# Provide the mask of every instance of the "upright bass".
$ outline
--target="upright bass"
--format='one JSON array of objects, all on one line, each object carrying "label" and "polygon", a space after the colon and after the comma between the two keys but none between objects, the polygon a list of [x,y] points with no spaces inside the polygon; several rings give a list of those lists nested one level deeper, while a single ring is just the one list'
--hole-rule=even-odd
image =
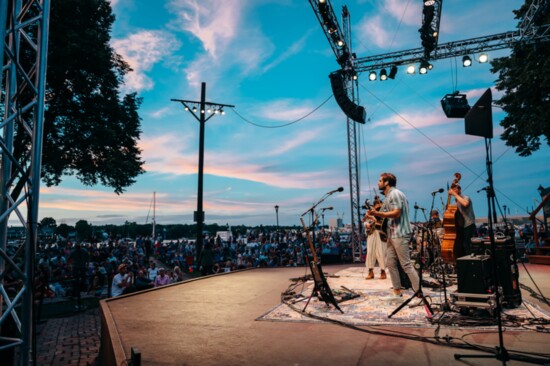
[{"label": "upright bass", "polygon": [[[448,194],[446,209],[443,216],[443,222],[444,234],[441,246],[441,256],[444,263],[456,263],[456,258],[460,256],[462,248],[461,241],[462,243],[462,232],[457,229],[457,204],[451,204],[451,195]],[[461,178],[461,174],[457,172],[454,175],[454,179],[451,185],[452,190],[456,187]]]}]

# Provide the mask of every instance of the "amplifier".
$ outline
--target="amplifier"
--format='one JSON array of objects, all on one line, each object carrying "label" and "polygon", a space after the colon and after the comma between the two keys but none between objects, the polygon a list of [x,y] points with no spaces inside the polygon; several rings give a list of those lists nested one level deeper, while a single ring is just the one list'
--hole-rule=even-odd
[{"label": "amplifier", "polygon": [[491,257],[487,255],[468,255],[457,259],[457,265],[458,293],[487,294],[490,288],[491,282],[492,264]]}]

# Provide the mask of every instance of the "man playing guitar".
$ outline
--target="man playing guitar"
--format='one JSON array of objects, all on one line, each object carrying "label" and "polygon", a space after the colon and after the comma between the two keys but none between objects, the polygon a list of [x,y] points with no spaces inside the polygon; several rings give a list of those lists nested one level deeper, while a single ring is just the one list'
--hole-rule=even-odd
[{"label": "man playing guitar", "polygon": [[411,232],[411,227],[409,219],[409,211],[406,196],[396,188],[396,177],[390,173],[382,173],[378,182],[378,189],[384,194],[386,198],[382,207],[381,211],[370,210],[367,214],[388,220],[387,239],[387,255],[386,260],[393,287],[393,294],[381,299],[390,301],[401,299],[402,295],[401,290],[401,282],[397,265],[398,261],[410,280],[415,293],[419,288],[419,277],[414,267],[411,262],[408,243]]}]

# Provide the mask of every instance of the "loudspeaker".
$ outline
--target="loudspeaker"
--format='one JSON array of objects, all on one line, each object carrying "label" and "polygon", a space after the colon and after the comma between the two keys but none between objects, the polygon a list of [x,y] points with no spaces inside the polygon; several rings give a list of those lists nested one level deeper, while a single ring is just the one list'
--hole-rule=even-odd
[{"label": "loudspeaker", "polygon": [[344,84],[344,76],[341,71],[330,73],[329,77],[331,82],[332,91],[337,103],[345,114],[346,116],[355,121],[364,124],[366,120],[366,113],[365,108],[356,104],[350,100],[345,89]]},{"label": "loudspeaker", "polygon": [[464,118],[470,110],[470,106],[469,105],[465,94],[460,94],[457,92],[445,95],[441,100],[442,108],[445,114],[449,118]]},{"label": "loudspeaker", "polygon": [[[509,307],[516,307],[520,305],[522,301],[521,290],[519,286],[519,275],[517,263],[516,249],[514,240],[509,235],[501,238],[495,238],[495,256],[494,261],[496,265],[498,283],[502,290],[504,301],[504,306]],[[491,245],[489,236],[481,238],[472,238],[471,242],[473,251],[479,253],[491,253]]]},{"label": "loudspeaker", "polygon": [[468,255],[457,259],[457,265],[458,293],[487,294],[491,284],[491,274],[492,266],[490,256],[486,255]]},{"label": "loudspeaker", "polygon": [[488,138],[493,138],[492,108],[492,95],[491,90],[489,87],[465,116],[465,134],[472,135]]}]

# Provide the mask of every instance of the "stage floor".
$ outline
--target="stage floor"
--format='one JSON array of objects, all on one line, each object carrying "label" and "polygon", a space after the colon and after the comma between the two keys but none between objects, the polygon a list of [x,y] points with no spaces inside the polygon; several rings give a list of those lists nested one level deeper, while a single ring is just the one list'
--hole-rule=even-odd
[{"label": "stage floor", "polygon": [[[256,320],[281,303],[281,295],[291,283],[290,279],[301,277],[310,272],[305,267],[256,269],[235,272],[193,280],[157,289],[101,301],[102,325],[102,356],[104,364],[122,364],[130,360],[132,347],[140,352],[142,365],[407,365],[431,365],[452,364],[493,365],[500,361],[495,358],[471,358],[456,362],[454,354],[488,355],[479,351],[449,347],[448,343],[457,345],[465,342],[494,349],[499,345],[498,331],[494,330],[474,330],[460,327],[416,328],[393,326],[361,326],[354,328],[327,322],[289,322]],[[513,331],[505,330],[504,345],[507,351],[548,352],[550,334],[531,330]],[[520,284],[536,290],[533,280],[546,297],[550,297],[550,266],[526,264],[527,272],[520,263]],[[333,274],[358,265],[335,265],[323,267],[325,273]],[[522,290],[523,299],[538,304],[546,311],[550,311],[549,307],[532,297],[528,291]],[[524,365],[521,361],[510,360],[508,365]],[[433,343],[422,342],[423,337]],[[399,335],[408,335],[407,340]],[[393,318],[400,318],[398,312]],[[416,341],[409,336],[417,336]]]}]

